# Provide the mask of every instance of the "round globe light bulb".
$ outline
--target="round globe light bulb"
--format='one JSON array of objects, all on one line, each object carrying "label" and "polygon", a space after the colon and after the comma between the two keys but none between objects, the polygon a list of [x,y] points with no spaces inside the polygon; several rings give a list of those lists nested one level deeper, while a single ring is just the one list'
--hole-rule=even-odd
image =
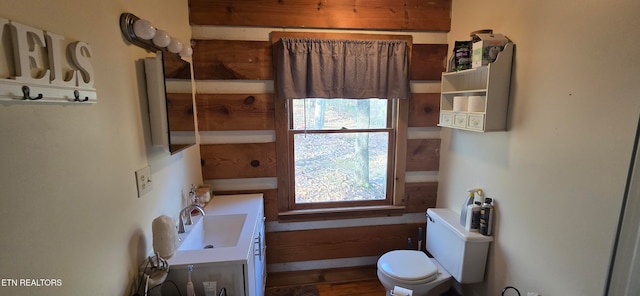
[{"label": "round globe light bulb", "polygon": [[184,46],[180,52],[179,55],[182,57],[188,57],[192,56],[193,52],[192,48],[189,46]]},{"label": "round globe light bulb", "polygon": [[154,26],[149,21],[141,19],[134,21],[133,28],[134,32],[136,36],[142,39],[147,40],[151,39],[155,36],[156,32],[156,30]]},{"label": "round globe light bulb", "polygon": [[182,50],[183,46],[181,42],[178,40],[174,38],[171,38],[171,40],[168,46],[167,47],[168,50],[173,53],[178,53]]},{"label": "round globe light bulb", "polygon": [[155,45],[161,47],[167,47],[170,43],[171,39],[169,35],[166,31],[159,29],[158,28],[155,35],[152,40]]}]

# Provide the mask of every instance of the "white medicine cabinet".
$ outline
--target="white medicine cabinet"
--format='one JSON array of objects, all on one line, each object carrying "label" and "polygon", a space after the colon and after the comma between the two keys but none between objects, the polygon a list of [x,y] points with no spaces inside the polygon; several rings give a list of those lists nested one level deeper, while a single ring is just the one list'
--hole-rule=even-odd
[{"label": "white medicine cabinet", "polygon": [[[478,132],[499,131],[505,131],[510,88],[513,52],[514,44],[509,41],[498,55],[495,61],[485,66],[454,72],[447,72],[442,74],[440,108],[440,117],[438,126]],[[454,100],[465,99],[463,108],[454,105]]]}]

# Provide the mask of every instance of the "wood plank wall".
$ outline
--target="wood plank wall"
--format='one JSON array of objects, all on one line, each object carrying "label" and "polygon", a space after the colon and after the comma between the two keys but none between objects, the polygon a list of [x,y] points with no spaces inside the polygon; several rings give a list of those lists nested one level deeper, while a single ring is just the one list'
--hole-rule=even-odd
[{"label": "wood plank wall", "polygon": [[407,0],[403,1],[389,0],[374,0],[360,1],[344,0],[320,1],[298,0],[255,0],[251,1],[229,0],[189,0],[191,24],[204,25],[249,26],[280,27],[315,28],[398,30],[439,31],[450,31],[450,20],[451,0]]},{"label": "wood plank wall", "polygon": [[[353,6],[353,1],[331,1],[313,2],[300,0],[294,1],[246,1],[190,0],[190,15],[193,26],[246,26],[342,28],[437,31],[448,31],[451,0],[423,1],[403,1],[387,0],[367,1]],[[259,92],[251,91],[243,92],[241,86],[232,92],[204,89],[197,86],[196,103],[198,129],[201,134],[202,173],[205,182],[219,184],[231,180],[250,180],[256,178],[276,178],[275,142],[250,142],[244,141],[224,143],[202,136],[207,133],[273,132],[274,128],[274,99],[272,91]],[[271,265],[376,256],[393,249],[406,248],[408,238],[416,242],[417,228],[424,225],[418,221],[404,222],[396,217],[397,222],[345,227],[332,226],[328,228],[308,227],[287,227],[290,223],[278,220],[277,188],[227,189],[217,190],[214,184],[216,194],[263,192],[265,197],[265,214],[267,221],[267,263]],[[273,83],[273,75],[271,43],[266,35],[263,40],[199,39],[194,40],[193,66],[196,83],[219,83],[232,82],[241,84],[255,81]],[[444,68],[448,44],[418,44],[414,43],[411,62],[411,80],[416,81],[439,81]],[[407,172],[438,172],[440,139],[436,138],[410,138],[407,142]],[[409,128],[424,128],[438,132],[439,92],[414,92],[410,99]],[[437,181],[420,181],[406,183],[403,199],[406,213],[418,215],[437,203]]]}]

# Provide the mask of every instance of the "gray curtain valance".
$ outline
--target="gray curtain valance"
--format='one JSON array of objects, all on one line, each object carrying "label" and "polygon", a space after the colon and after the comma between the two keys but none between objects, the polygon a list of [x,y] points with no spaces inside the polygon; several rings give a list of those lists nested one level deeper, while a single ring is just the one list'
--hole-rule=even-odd
[{"label": "gray curtain valance", "polygon": [[283,38],[276,44],[276,71],[277,87],[280,98],[292,99],[297,98],[351,98],[355,99],[370,98],[382,98],[387,99],[408,98],[410,93],[409,84],[409,68],[408,47],[406,41],[386,40],[334,40],[299,38]]}]

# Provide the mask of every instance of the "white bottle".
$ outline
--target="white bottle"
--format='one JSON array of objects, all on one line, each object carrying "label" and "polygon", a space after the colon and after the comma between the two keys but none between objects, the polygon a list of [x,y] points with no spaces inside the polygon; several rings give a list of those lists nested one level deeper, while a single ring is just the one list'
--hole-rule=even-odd
[{"label": "white bottle", "polygon": [[474,203],[475,193],[478,189],[469,189],[468,191],[468,195],[461,209],[460,220],[460,224],[464,227],[469,220],[470,219],[467,219],[468,214],[467,211],[468,206],[473,204]]},{"label": "white bottle", "polygon": [[481,209],[480,202],[476,202],[467,206],[465,224],[465,228],[467,231],[474,232],[479,232],[480,212]]}]

